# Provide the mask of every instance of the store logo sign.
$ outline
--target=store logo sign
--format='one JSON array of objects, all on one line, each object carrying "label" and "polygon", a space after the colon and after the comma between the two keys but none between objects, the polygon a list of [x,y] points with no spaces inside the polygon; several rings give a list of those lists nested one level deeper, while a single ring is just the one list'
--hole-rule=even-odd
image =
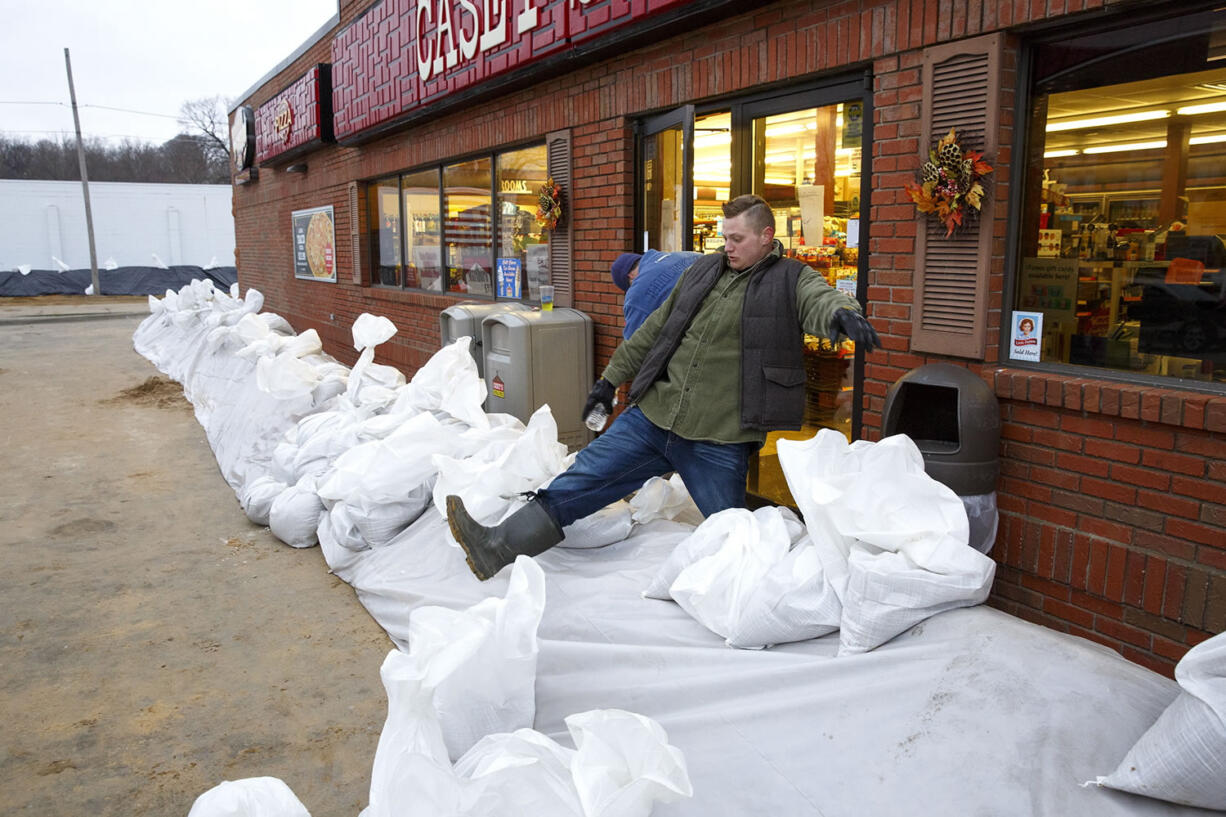
[{"label": "store logo sign", "polygon": [[[508,35],[509,2],[518,2],[522,7],[515,16],[515,37],[536,29],[539,21],[535,0],[459,0],[459,9],[453,16],[451,0],[418,0],[413,22],[417,33],[415,51],[420,80],[425,82],[442,73],[506,43]],[[434,24],[433,31],[426,31],[426,24]]]},{"label": "store logo sign", "polygon": [[274,129],[283,141],[288,141],[291,135],[294,118],[293,110],[288,101],[283,99],[277,104],[276,114],[274,120]]}]

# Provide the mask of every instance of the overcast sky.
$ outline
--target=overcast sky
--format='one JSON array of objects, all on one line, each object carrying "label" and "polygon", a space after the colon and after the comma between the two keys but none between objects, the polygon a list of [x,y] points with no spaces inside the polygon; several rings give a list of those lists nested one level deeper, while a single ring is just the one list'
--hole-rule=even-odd
[{"label": "overcast sky", "polygon": [[[175,118],[183,101],[218,95],[238,97],[299,46],[336,12],[338,0],[0,0],[0,134],[32,140],[74,133],[63,50],[69,47],[83,133],[117,142],[123,138],[160,143],[181,131]],[[113,111],[104,108],[124,108],[161,117]]]}]

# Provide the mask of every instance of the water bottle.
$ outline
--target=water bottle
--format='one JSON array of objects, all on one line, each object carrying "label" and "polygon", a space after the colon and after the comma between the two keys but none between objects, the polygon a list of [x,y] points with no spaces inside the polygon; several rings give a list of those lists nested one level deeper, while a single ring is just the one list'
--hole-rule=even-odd
[{"label": "water bottle", "polygon": [[[584,417],[584,422],[587,428],[594,432],[602,431],[606,424],[610,414],[602,403],[597,403],[591,411]],[[616,397],[614,397],[613,404],[617,403]]]}]

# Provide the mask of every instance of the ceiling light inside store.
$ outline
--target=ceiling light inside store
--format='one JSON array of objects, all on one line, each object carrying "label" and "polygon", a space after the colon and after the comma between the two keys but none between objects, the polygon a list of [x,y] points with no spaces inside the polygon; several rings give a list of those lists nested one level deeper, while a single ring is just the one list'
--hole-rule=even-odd
[{"label": "ceiling light inside store", "polygon": [[1047,132],[1055,132],[1154,120],[1168,118],[1172,113],[1168,110],[1149,110],[1130,113],[1066,121],[1050,122],[1045,127]]},{"label": "ceiling light inside store", "polygon": [[695,136],[694,141],[695,148],[717,147],[731,144],[731,137],[730,133],[724,132],[714,132]]},{"label": "ceiling light inside store", "polygon": [[1177,109],[1178,115],[1196,115],[1212,113],[1226,112],[1226,102],[1216,102],[1182,107]]},{"label": "ceiling light inside store", "polygon": [[1097,154],[1130,151],[1136,151],[1158,149],[1166,148],[1166,140],[1157,141],[1088,147],[1083,150],[1084,154]]},{"label": "ceiling light inside store", "polygon": [[1074,149],[1064,149],[1060,150],[1044,151],[1044,158],[1059,158],[1077,155],[1081,151]]},{"label": "ceiling light inside store", "polygon": [[1226,134],[1215,134],[1213,135],[1191,137],[1189,142],[1194,145],[1219,143],[1226,142]]},{"label": "ceiling light inside store", "polygon": [[764,182],[768,184],[785,185],[795,185],[797,180],[793,177],[777,176],[764,176]]},{"label": "ceiling light inside store", "polygon": [[806,130],[806,125],[798,122],[770,126],[766,129],[765,134],[768,137],[772,137],[790,135],[800,133]]}]

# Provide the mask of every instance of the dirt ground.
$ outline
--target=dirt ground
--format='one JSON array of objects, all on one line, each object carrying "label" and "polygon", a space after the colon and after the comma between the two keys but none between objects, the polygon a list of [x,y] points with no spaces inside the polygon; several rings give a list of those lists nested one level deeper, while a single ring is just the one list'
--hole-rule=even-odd
[{"label": "dirt ground", "polygon": [[370,768],[387,705],[377,670],[391,643],[344,583],[329,574],[318,548],[294,551],[248,521],[217,468],[206,439],[181,391],[132,350],[130,336],[146,312],[143,299],[0,299],[0,451],[5,489],[0,499],[0,715],[0,815],[187,815],[196,796],[224,780],[267,775],[283,778],[315,816],[356,814],[367,801]]}]

